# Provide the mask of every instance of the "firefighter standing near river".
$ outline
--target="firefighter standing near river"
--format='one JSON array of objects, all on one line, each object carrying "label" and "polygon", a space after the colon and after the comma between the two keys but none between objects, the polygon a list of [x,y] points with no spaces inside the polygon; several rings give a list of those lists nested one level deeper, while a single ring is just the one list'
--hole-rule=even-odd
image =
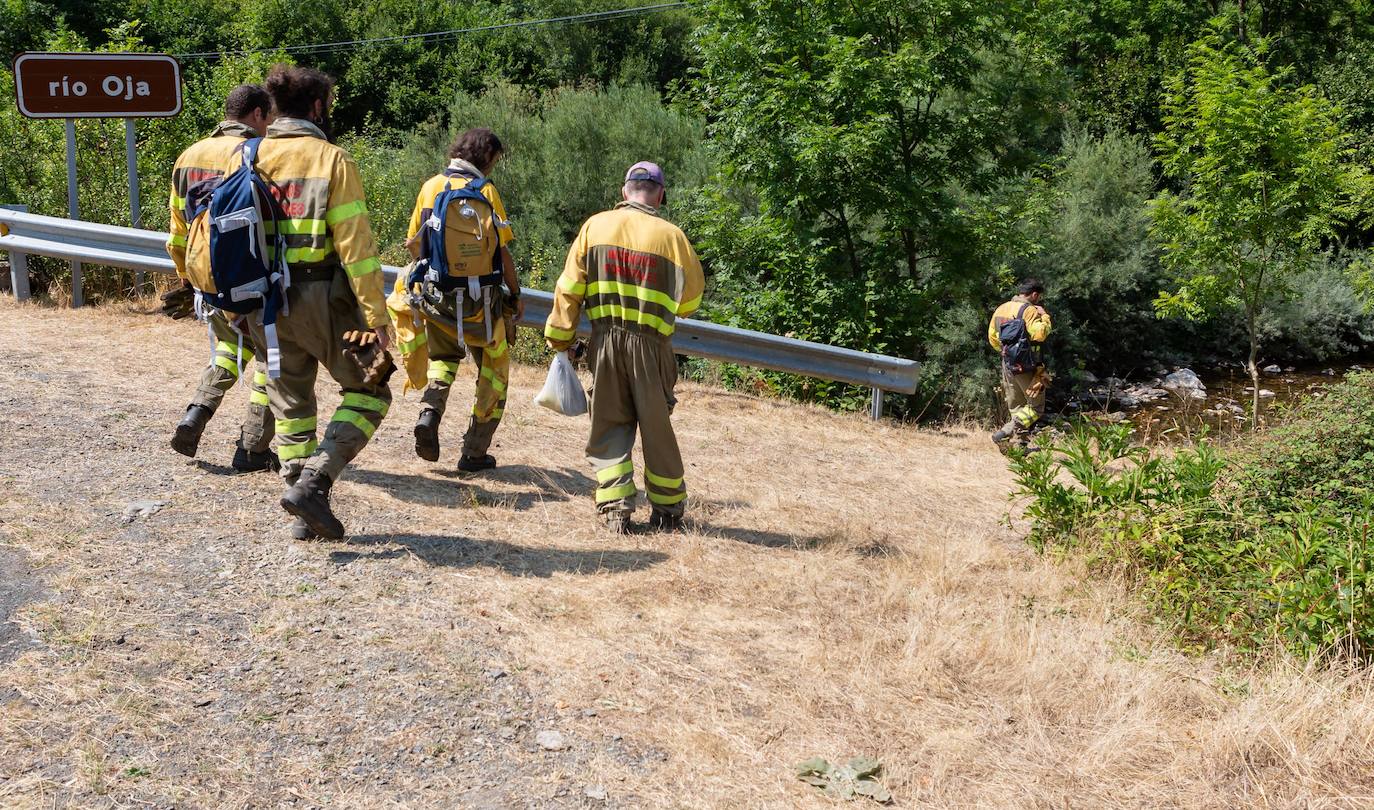
[{"label": "firefighter standing near river", "polygon": [[[357,163],[346,151],[330,142],[330,113],[334,80],[315,69],[277,64],[264,82],[279,116],[270,126],[257,154],[255,169],[278,199],[285,220],[290,286],[286,293],[287,305],[275,322],[280,354],[280,378],[270,379],[267,388],[276,428],[283,476],[290,485],[280,504],[297,519],[291,535],[303,539],[315,534],[336,540],[344,535],[344,528],[332,511],[329,493],[348,463],[364,448],[388,411],[392,397],[384,376],[375,379],[350,359],[351,338],[366,338],[370,347],[383,354],[391,341],[381,265],[370,225]],[[321,365],[341,388],[342,400],[318,443],[315,381]],[[252,317],[253,332],[260,345],[269,344],[262,324]]]},{"label": "firefighter standing near river", "polygon": [[[206,318],[214,347],[212,360],[203,373],[198,388],[171,440],[173,450],[194,458],[204,430],[225,396],[244,372],[252,370],[250,402],[232,462],[233,469],[245,472],[263,470],[276,463],[270,447],[274,432],[266,388],[265,358],[251,339],[232,324],[231,317],[218,310],[211,310]],[[272,99],[259,84],[237,86],[226,98],[225,118],[208,137],[188,147],[178,158],[173,169],[170,202],[170,238],[166,246],[183,286],[162,295],[164,313],[178,319],[193,315],[195,294],[186,271],[187,224],[185,209],[189,190],[195,184],[221,177],[234,152],[249,138],[262,137],[272,119]]]},{"label": "firefighter standing near river", "polygon": [[1037,279],[1025,279],[1017,288],[1017,295],[996,309],[988,326],[988,342],[1001,354],[1002,380],[1006,405],[1011,414],[1008,423],[992,435],[993,442],[1005,447],[1008,442],[1021,449],[1028,446],[1032,429],[1043,416],[1045,407],[1045,390],[1049,380],[1042,356],[1042,348],[1052,329],[1051,317],[1042,305],[1044,286]]},{"label": "firefighter standing near river", "polygon": [[590,401],[591,434],[585,451],[597,477],[596,508],[612,532],[628,532],[637,492],[631,455],[637,430],[642,433],[645,489],[652,509],[649,525],[654,529],[673,531],[680,528],[686,499],[683,463],[671,423],[677,368],[671,341],[677,319],[688,316],[699,307],[704,284],[699,258],[681,230],[658,215],[666,195],[663,171],[654,163],[640,162],[629,168],[622,191],[624,202],[587,220],[569,251],[544,331],[549,347],[559,352],[572,345],[580,316],[584,310],[593,326],[588,355],[594,375]]}]

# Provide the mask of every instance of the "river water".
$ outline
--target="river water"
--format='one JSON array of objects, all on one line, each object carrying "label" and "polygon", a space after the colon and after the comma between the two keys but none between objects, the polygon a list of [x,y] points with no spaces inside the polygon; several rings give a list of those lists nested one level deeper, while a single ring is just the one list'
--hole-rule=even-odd
[{"label": "river water", "polygon": [[[1127,392],[1153,388],[1162,391],[1163,395],[1143,402],[1135,407],[1121,408],[1118,403],[1108,403],[1106,408],[1087,402],[1081,403],[1082,411],[1095,420],[1113,422],[1128,422],[1135,427],[1137,440],[1148,443],[1194,441],[1204,433],[1215,438],[1226,439],[1250,432],[1251,380],[1243,369],[1232,367],[1198,373],[1206,392],[1200,398],[1181,392],[1163,390],[1158,383],[1126,387]],[[1306,397],[1320,396],[1324,389],[1342,380],[1351,372],[1362,369],[1357,363],[1261,373],[1260,428],[1280,420],[1285,411]]]}]

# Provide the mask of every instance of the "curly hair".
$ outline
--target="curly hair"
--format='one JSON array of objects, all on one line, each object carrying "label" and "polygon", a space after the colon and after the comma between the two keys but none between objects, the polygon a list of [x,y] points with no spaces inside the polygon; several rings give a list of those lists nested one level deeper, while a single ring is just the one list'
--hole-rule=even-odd
[{"label": "curly hair", "polygon": [[450,158],[458,158],[468,161],[484,174],[489,174],[497,157],[504,152],[503,144],[491,129],[483,127],[468,130],[460,135],[450,147],[448,154]]},{"label": "curly hair", "polygon": [[265,80],[264,84],[280,115],[296,118],[309,118],[313,111],[314,103],[318,100],[327,100],[334,87],[335,80],[321,71],[306,67],[277,64],[272,69]]}]

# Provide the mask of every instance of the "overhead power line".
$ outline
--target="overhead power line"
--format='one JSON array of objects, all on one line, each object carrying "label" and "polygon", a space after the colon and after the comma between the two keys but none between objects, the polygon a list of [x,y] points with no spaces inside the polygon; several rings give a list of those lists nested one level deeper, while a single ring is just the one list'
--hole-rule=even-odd
[{"label": "overhead power line", "polygon": [[547,25],[594,22],[640,16],[689,5],[688,0],[678,0],[650,5],[540,19],[515,21],[503,23],[440,31],[324,43],[244,50],[200,52],[175,55],[182,59],[197,59],[277,53],[297,54],[310,53],[328,53],[368,45],[416,40],[432,42],[468,34]]}]

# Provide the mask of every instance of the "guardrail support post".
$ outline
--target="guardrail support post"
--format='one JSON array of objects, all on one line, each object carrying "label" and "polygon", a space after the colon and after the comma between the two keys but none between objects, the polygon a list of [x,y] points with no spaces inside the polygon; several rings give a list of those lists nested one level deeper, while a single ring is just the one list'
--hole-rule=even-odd
[{"label": "guardrail support post", "polygon": [[881,419],[883,407],[884,395],[884,390],[877,388],[872,388],[871,413],[871,418],[876,421]]},{"label": "guardrail support post", "polygon": [[26,254],[10,251],[9,254],[12,289],[17,301],[24,301],[30,298],[29,278]]},{"label": "guardrail support post", "polygon": [[[29,299],[31,295],[27,262],[27,254],[8,250],[11,279],[11,288],[17,301],[24,301]],[[6,209],[21,212],[27,212],[28,206],[16,204],[0,206]]]}]

